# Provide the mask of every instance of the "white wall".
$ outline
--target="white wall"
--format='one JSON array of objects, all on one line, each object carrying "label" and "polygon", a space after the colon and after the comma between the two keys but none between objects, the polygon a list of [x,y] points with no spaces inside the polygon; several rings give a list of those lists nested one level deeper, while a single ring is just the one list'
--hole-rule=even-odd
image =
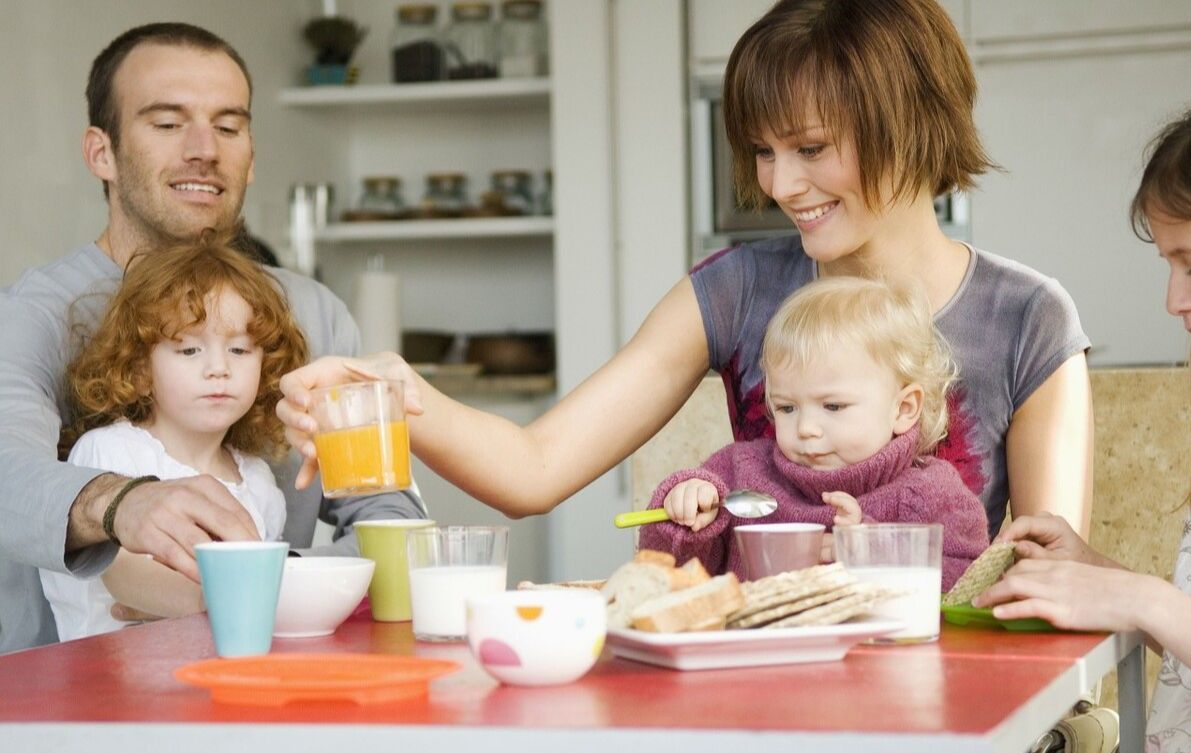
[{"label": "white wall", "polygon": [[[1143,149],[1160,128],[1191,105],[1191,32],[1170,49],[1164,43],[1169,37],[1141,34],[1130,48],[1120,50],[1094,46],[1098,39],[1113,44],[1118,35],[1080,38],[1081,47],[1072,48],[1069,41],[1040,40],[1027,47],[1019,40],[1007,56],[996,44],[981,45],[976,51],[981,93],[976,115],[988,151],[1006,170],[985,176],[972,199],[972,239],[978,246],[1022,261],[1059,280],[1072,295],[1093,346],[1088,358],[1092,366],[1173,363],[1186,358],[1186,341],[1177,322],[1166,314],[1163,304],[1167,270],[1152,246],[1136,239],[1129,226],[1128,209],[1143,166]],[[1182,4],[1184,19],[1191,25],[1191,7]]]},{"label": "white wall", "polygon": [[317,177],[331,166],[324,144],[329,142],[329,125],[293,130],[276,101],[276,91],[296,80],[296,62],[307,56],[298,32],[307,4],[211,0],[201,3],[171,0],[93,4],[66,0],[22,0],[4,3],[5,22],[0,25],[0,99],[4,102],[5,126],[0,131],[0,162],[5,168],[0,184],[0,285],[12,282],[22,269],[51,260],[71,248],[96,238],[107,217],[99,183],[86,171],[81,158],[81,135],[87,123],[83,91],[92,58],[113,38],[127,28],[150,21],[175,20],[196,23],[222,35],[243,54],[255,80],[254,129],[257,146],[257,182],[246,198],[245,215],[250,227],[275,243],[284,238],[286,193],[293,180]]}]

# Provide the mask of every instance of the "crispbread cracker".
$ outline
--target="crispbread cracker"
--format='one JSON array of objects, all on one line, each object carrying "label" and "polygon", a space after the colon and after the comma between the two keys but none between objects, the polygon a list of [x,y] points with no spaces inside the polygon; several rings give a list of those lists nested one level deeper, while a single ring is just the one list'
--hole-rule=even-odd
[{"label": "crispbread cracker", "polygon": [[860,591],[823,605],[815,607],[766,625],[760,629],[802,626],[821,626],[838,624],[856,616],[867,612],[872,605],[890,596],[891,592],[866,584],[855,584],[864,588]]},{"label": "crispbread cracker", "polygon": [[858,592],[862,588],[861,584],[853,582],[800,598],[780,603],[772,607],[735,620],[728,623],[728,629],[746,629],[765,626],[767,624],[816,607],[833,602]]},{"label": "crispbread cracker", "polygon": [[949,591],[942,597],[942,604],[948,606],[964,605],[997,581],[1001,576],[1014,562],[1015,542],[1001,542],[990,546],[973,561]]},{"label": "crispbread cracker", "polygon": [[789,571],[746,582],[742,586],[746,597],[785,589],[802,582],[845,571],[842,565],[837,562],[824,565],[820,565],[793,571]]},{"label": "crispbread cracker", "polygon": [[826,571],[818,577],[772,581],[766,589],[745,594],[746,606],[728,616],[728,622],[738,622],[754,614],[785,604],[832,590],[856,582],[855,577],[841,568]]}]

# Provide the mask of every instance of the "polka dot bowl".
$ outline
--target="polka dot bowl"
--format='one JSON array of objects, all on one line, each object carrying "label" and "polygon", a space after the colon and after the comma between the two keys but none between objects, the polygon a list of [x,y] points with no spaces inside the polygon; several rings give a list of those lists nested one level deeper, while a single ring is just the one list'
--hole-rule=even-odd
[{"label": "polka dot bowl", "polygon": [[583,676],[593,665],[602,651],[606,633],[606,604],[601,594],[596,590],[576,589],[570,590],[510,591],[469,600],[467,606],[467,634],[471,651],[486,672],[503,683],[515,685],[553,685],[571,682]]}]

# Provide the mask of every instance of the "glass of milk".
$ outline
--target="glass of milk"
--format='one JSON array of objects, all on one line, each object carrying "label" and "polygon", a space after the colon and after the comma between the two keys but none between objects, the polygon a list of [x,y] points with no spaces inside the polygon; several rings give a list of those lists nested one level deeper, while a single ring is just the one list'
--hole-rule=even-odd
[{"label": "glass of milk", "polygon": [[906,594],[877,603],[870,612],[874,615],[900,621],[905,625],[904,629],[872,641],[887,643],[916,643],[933,641],[938,638],[940,625],[941,575],[943,528],[941,524],[918,524],[880,523],[838,527],[833,530],[835,557],[846,569],[860,580],[901,591]]},{"label": "glass of milk", "polygon": [[506,591],[508,528],[503,526],[445,526],[410,529],[406,532],[413,633],[418,640],[442,642],[466,640],[466,602],[472,598]]}]

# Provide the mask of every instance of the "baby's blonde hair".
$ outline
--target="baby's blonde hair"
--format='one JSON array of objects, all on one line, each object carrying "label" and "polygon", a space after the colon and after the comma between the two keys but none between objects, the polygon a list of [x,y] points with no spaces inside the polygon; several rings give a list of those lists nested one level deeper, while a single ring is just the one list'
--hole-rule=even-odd
[{"label": "baby's blonde hair", "polygon": [[[893,286],[883,281],[852,277],[832,277],[813,282],[801,288],[783,302],[768,325],[763,342],[761,366],[767,377],[774,369],[811,363],[817,359],[831,357],[832,351],[842,345],[858,345],[875,361],[891,370],[901,387],[917,382],[923,389],[923,404],[920,420],[919,454],[928,454],[946,436],[948,423],[946,392],[957,377],[958,371],[947,346],[933,325],[929,307],[924,295],[911,288]],[[766,378],[766,400],[770,396]]]}]

